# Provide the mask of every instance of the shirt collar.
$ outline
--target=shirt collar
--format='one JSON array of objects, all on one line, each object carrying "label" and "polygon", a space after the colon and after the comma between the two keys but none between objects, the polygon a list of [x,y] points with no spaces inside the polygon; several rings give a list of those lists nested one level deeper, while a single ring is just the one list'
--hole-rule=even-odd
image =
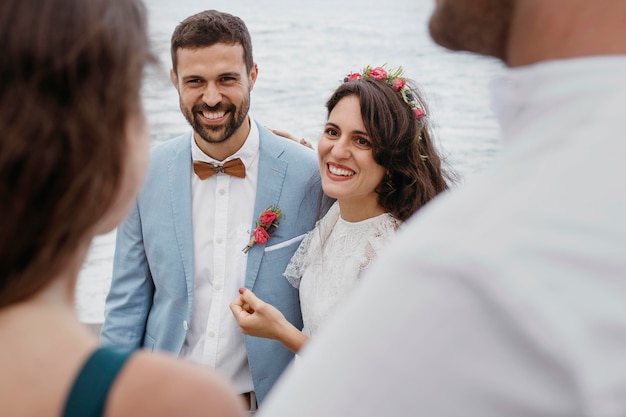
[{"label": "shirt collar", "polygon": [[228,157],[223,161],[218,161],[208,156],[199,148],[194,139],[193,131],[191,135],[191,148],[192,160],[221,164],[233,159],[240,158],[246,168],[249,168],[257,157],[259,152],[260,139],[258,126],[251,116],[249,116],[250,130],[248,135],[241,148],[232,155]]}]

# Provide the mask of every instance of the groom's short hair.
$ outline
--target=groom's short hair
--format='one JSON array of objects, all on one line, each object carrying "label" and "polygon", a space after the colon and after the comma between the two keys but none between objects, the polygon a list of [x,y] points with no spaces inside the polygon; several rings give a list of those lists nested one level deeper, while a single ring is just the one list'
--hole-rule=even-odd
[{"label": "groom's short hair", "polygon": [[174,30],[171,40],[171,58],[174,72],[177,73],[177,50],[182,48],[189,49],[194,49],[211,46],[218,43],[233,44],[231,45],[240,44],[243,48],[244,54],[243,58],[248,72],[252,70],[254,63],[253,59],[251,38],[247,27],[241,18],[233,15],[215,10],[207,10],[191,16],[182,21]]}]

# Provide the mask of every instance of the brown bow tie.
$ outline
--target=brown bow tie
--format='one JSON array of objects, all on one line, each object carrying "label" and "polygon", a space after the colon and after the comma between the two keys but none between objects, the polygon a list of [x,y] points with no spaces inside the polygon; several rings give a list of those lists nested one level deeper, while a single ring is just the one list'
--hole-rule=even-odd
[{"label": "brown bow tie", "polygon": [[246,174],[245,171],[245,167],[241,159],[237,158],[226,162],[222,165],[198,161],[194,161],[194,171],[202,181],[218,173],[223,173],[240,178],[245,178]]}]

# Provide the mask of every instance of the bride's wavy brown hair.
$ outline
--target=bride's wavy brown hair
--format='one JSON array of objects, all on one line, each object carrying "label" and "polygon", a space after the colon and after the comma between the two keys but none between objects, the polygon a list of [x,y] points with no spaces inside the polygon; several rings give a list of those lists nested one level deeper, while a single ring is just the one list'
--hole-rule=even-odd
[{"label": "bride's wavy brown hair", "polygon": [[[366,130],[372,142],[372,151],[375,162],[385,168],[387,173],[376,189],[380,205],[388,212],[398,219],[404,221],[437,195],[448,188],[454,177],[451,171],[443,168],[443,160],[433,143],[431,129],[428,122],[428,117],[417,118],[414,111],[390,85],[384,81],[371,78],[363,78],[345,82],[337,88],[326,104],[329,115],[340,100],[346,97],[355,96],[359,100],[363,122]],[[428,108],[419,90],[413,81],[406,80],[420,108],[428,114]]]},{"label": "bride's wavy brown hair", "polygon": [[66,265],[70,257],[90,235],[96,222],[102,218],[112,204],[120,186],[127,138],[125,132],[128,119],[139,113],[141,82],[145,65],[155,60],[149,47],[144,5],[138,0],[39,0],[36,6],[25,0],[1,0],[0,10],[0,160],[0,307],[28,298],[46,286]]}]

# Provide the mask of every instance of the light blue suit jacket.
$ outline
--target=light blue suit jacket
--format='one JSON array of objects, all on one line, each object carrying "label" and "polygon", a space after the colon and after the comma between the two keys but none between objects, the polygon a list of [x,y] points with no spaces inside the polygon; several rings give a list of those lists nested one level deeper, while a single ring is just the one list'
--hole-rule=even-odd
[{"label": "light blue suit jacket", "polygon": [[[101,333],[101,344],[162,350],[180,354],[192,314],[194,296],[194,262],[190,175],[192,171],[190,133],[163,143],[153,150],[148,176],[135,205],[124,223],[118,227],[111,287],[105,306],[105,319]],[[277,205],[284,213],[279,226],[266,244],[257,244],[249,251],[245,281],[246,288],[251,289],[262,299],[278,308],[292,324],[301,330],[302,322],[298,293],[282,276],[288,262],[298,246],[298,241],[276,250],[265,252],[266,245],[276,245],[290,240],[311,230],[319,216],[321,188],[316,154],[309,149],[292,141],[279,137],[259,125],[260,138],[259,177],[251,231],[259,213],[271,205]],[[249,364],[258,401],[262,400],[294,355],[277,341],[245,336]]]}]

